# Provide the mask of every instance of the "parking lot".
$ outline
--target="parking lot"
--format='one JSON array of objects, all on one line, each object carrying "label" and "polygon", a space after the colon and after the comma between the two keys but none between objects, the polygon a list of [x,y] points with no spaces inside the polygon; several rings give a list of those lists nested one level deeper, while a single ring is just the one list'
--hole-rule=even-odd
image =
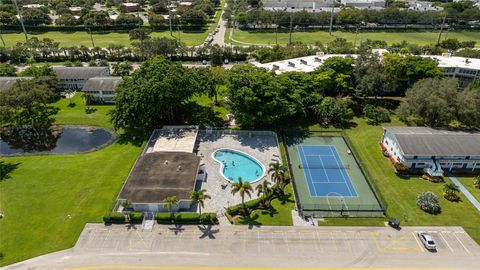
[{"label": "parking lot", "polygon": [[[455,269],[478,269],[478,258],[480,254],[480,248],[461,227],[405,227],[399,230],[388,227],[270,227],[224,226],[179,226],[155,225],[152,231],[142,231],[141,227],[119,225],[87,224],[74,247],[70,249],[37,257],[5,269],[27,269],[31,267],[37,269],[97,269],[91,267],[102,267],[98,269],[136,269],[141,266],[163,269],[176,269],[180,267],[219,267],[240,269],[249,268],[275,267],[316,268],[324,267],[335,268],[369,268],[400,269],[404,268]],[[437,251],[433,252],[426,250],[416,235],[420,231],[430,233],[437,245]],[[120,265],[125,268],[116,268]]]},{"label": "parking lot", "polygon": [[105,226],[100,224],[88,224],[82,233],[74,249],[79,250],[138,251],[155,251],[174,252],[178,251],[207,252],[228,252],[232,251],[250,253],[257,253],[267,249],[275,253],[295,253],[299,256],[309,256],[311,252],[320,253],[344,253],[353,254],[366,252],[389,253],[410,253],[415,254],[428,252],[415,234],[420,231],[425,231],[431,234],[437,245],[437,254],[453,254],[466,256],[476,254],[480,254],[478,245],[461,228],[453,227],[441,227],[437,229],[415,227],[405,228],[399,231],[390,228],[334,227],[301,228],[287,227],[266,227],[250,229],[246,227],[170,226],[156,225],[152,231],[143,231],[139,228],[122,225]]}]

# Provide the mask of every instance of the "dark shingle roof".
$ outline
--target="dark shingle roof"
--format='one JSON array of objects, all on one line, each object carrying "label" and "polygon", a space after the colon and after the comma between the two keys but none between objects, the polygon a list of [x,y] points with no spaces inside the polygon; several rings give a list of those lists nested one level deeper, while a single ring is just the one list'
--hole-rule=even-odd
[{"label": "dark shingle roof", "polygon": [[180,200],[190,200],[190,192],[194,189],[198,167],[201,159],[192,153],[178,152],[155,152],[143,155],[139,157],[127,180],[120,194],[119,198],[129,200],[133,203],[161,203],[166,197],[175,196]]},{"label": "dark shingle roof", "polygon": [[33,79],[33,77],[0,77],[0,91],[1,91],[5,90],[13,86],[14,83],[18,80],[22,79],[26,80]]},{"label": "dark shingle roof", "polygon": [[63,67],[55,66],[57,67],[52,67],[52,68],[56,73],[59,79],[74,79],[79,78],[77,79],[90,78],[100,76],[105,76],[101,73],[103,73],[108,70],[107,74],[109,74],[109,68],[107,67]]},{"label": "dark shingle roof", "polygon": [[480,132],[475,132],[457,131],[424,127],[387,127],[384,129],[395,135],[396,138],[405,155],[430,156],[480,156]]},{"label": "dark shingle roof", "polygon": [[122,77],[95,77],[88,79],[85,83],[83,89],[83,91],[91,91],[95,90],[106,91],[115,91],[118,86],[122,81]]}]

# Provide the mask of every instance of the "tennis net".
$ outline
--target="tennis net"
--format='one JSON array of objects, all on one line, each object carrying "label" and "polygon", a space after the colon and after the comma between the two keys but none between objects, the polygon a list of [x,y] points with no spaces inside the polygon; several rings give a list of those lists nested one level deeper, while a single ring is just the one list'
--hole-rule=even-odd
[{"label": "tennis net", "polygon": [[333,169],[337,170],[344,169],[350,169],[350,165],[335,165],[331,166],[315,165],[311,165],[305,166],[301,164],[301,165],[297,166],[301,169],[307,169],[311,170],[316,169],[323,169],[321,170]]}]

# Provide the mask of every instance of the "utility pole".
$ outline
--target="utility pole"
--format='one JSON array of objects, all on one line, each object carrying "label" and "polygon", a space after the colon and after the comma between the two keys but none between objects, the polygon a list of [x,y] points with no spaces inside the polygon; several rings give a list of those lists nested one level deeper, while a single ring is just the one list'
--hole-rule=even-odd
[{"label": "utility pole", "polygon": [[291,14],[293,13],[290,13],[290,24],[289,39],[289,46],[292,42],[292,36],[293,22],[293,18]]},{"label": "utility pole", "polygon": [[171,2],[172,1],[168,0],[168,9],[169,23],[169,27],[170,35],[173,36],[172,28],[172,24],[171,9]]},{"label": "utility pole", "polygon": [[333,21],[334,15],[335,0],[332,0],[332,4],[331,15],[330,20],[329,31],[329,35],[332,36]]},{"label": "utility pole", "polygon": [[28,41],[28,37],[26,29],[24,25],[22,16],[20,15],[20,11],[18,7],[18,5],[16,1],[17,0],[13,0],[13,2],[16,8],[20,23],[25,36],[25,40]]},{"label": "utility pole", "polygon": [[6,47],[6,45],[3,38],[1,31],[0,29],[0,40],[2,41],[3,47]]},{"label": "utility pole", "polygon": [[443,18],[440,30],[437,41],[437,42],[436,46],[437,50],[440,43],[441,37],[442,35],[445,22],[446,20],[447,14],[446,12]]}]

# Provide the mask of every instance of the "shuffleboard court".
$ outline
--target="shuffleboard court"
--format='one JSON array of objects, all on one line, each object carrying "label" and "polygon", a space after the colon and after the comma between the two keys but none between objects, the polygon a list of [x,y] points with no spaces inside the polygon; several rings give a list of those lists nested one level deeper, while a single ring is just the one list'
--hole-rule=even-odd
[{"label": "shuffleboard court", "polygon": [[338,195],[345,197],[356,197],[357,194],[348,175],[347,169],[348,167],[344,165],[335,147],[331,145],[321,146],[312,146],[298,145],[298,151],[302,164],[302,166],[309,189],[310,196],[316,197]]}]

